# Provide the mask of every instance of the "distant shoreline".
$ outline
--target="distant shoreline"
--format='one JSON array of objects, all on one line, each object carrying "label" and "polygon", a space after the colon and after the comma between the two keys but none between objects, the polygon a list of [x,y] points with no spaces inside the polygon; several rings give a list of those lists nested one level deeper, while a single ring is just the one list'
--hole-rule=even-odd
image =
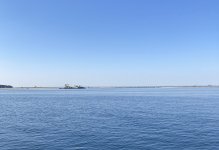
[{"label": "distant shoreline", "polygon": [[[219,85],[210,85],[206,86],[84,86],[89,89],[90,88],[219,88]],[[61,87],[14,87],[12,88],[0,88],[1,89],[58,89]]]}]

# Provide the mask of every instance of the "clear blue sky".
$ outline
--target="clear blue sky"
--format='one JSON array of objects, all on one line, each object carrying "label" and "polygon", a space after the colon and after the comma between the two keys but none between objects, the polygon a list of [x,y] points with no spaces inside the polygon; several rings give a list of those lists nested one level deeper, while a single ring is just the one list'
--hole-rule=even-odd
[{"label": "clear blue sky", "polygon": [[196,85],[219,84],[219,0],[58,0],[0,0],[0,84],[11,84],[15,86],[61,86],[66,83],[94,86],[111,86],[162,85]]}]

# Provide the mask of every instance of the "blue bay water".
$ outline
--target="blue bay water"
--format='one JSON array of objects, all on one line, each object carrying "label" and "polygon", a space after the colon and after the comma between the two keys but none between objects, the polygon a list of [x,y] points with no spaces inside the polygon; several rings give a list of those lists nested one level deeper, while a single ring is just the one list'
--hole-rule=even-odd
[{"label": "blue bay water", "polygon": [[124,150],[162,150],[166,149],[171,150],[214,150],[219,149],[219,88],[104,88],[92,88],[81,90],[33,89],[24,89],[0,90],[0,150],[86,150],[115,150],[119,149]]}]

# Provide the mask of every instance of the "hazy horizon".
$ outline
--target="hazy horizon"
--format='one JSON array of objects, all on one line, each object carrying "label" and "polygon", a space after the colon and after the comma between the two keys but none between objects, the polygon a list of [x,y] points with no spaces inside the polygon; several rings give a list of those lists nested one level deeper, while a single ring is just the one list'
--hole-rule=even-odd
[{"label": "hazy horizon", "polygon": [[177,1],[173,0],[139,0],[135,1],[127,0],[108,0],[104,1],[98,0],[89,1],[73,0],[75,1],[65,0],[39,0],[35,1],[23,0],[18,1],[6,0],[1,0],[0,6],[0,84],[5,84],[17,87],[31,86],[38,86],[55,87],[64,85],[66,83],[73,85],[77,84],[87,86],[160,86],[171,85],[175,86],[198,85],[219,85],[219,58],[219,1],[215,0],[181,0]]}]

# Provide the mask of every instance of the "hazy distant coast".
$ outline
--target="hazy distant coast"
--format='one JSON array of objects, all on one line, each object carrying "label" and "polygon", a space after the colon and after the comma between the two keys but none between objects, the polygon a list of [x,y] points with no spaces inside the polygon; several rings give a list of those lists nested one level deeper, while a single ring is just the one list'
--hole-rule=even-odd
[{"label": "hazy distant coast", "polygon": [[13,86],[9,85],[0,85],[0,88],[13,88]]},{"label": "hazy distant coast", "polygon": [[[84,86],[89,89],[90,88],[219,88],[219,85],[191,85],[193,86],[187,85],[189,86]],[[0,85],[0,88],[5,89],[3,88],[23,89],[58,89],[61,87],[42,87],[44,86],[36,87],[37,86],[31,87],[15,87],[8,85]]]}]

